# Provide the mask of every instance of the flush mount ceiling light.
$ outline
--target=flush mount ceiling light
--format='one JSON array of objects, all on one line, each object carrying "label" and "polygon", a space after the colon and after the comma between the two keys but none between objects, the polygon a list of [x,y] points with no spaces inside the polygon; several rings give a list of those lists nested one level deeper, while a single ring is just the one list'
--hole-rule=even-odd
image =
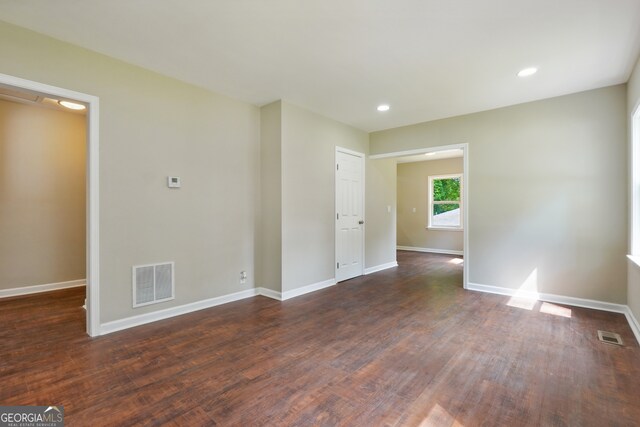
[{"label": "flush mount ceiling light", "polygon": [[377,111],[381,112],[385,112],[389,110],[390,108],[390,106],[386,104],[382,104],[377,107]]},{"label": "flush mount ceiling light", "polygon": [[518,77],[527,77],[532,75],[536,73],[539,70],[535,67],[531,67],[527,68],[520,70],[517,74]]},{"label": "flush mount ceiling light", "polygon": [[429,152],[424,154],[426,155],[424,156],[432,156],[436,154],[436,152]]},{"label": "flush mount ceiling light", "polygon": [[70,101],[60,100],[62,101],[58,101],[58,104],[66,108],[74,110],[83,110],[86,108],[83,104],[75,103]]}]

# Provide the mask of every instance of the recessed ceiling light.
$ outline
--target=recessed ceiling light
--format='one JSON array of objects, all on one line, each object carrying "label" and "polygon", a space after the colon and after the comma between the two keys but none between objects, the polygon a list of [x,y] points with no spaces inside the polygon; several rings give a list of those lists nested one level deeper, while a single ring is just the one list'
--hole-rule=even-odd
[{"label": "recessed ceiling light", "polygon": [[527,68],[523,69],[517,73],[517,76],[520,77],[526,77],[530,76],[534,74],[538,71],[538,69],[534,67],[529,67],[531,68]]},{"label": "recessed ceiling light", "polygon": [[386,104],[382,104],[377,107],[377,111],[381,112],[385,112],[389,110],[390,108],[390,106]]},{"label": "recessed ceiling light", "polygon": [[62,101],[58,101],[58,105],[59,104],[69,109],[76,110],[83,110],[87,107],[81,104],[63,100]]}]

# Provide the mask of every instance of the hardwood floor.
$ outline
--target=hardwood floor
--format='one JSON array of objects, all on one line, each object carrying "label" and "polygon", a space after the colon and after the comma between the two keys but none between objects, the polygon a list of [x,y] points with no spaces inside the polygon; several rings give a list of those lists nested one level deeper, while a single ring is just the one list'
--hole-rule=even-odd
[{"label": "hardwood floor", "polygon": [[[63,405],[68,426],[127,425],[227,425],[466,426],[640,426],[640,350],[623,315],[570,307],[564,308],[537,302],[532,310],[510,306],[508,297],[464,291],[461,286],[462,265],[451,263],[453,256],[398,252],[399,267],[344,282],[336,286],[283,302],[257,297],[93,339],[84,335],[83,291],[70,290],[0,301],[0,405]],[[621,333],[626,346],[618,347],[597,342],[597,329]]]}]

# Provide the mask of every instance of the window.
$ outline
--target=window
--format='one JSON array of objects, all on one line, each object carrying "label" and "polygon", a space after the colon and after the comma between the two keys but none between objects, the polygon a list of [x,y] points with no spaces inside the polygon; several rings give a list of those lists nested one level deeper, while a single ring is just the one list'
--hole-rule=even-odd
[{"label": "window", "polygon": [[462,230],[462,201],[461,197],[462,193],[462,174],[429,176],[428,219],[428,229]]}]

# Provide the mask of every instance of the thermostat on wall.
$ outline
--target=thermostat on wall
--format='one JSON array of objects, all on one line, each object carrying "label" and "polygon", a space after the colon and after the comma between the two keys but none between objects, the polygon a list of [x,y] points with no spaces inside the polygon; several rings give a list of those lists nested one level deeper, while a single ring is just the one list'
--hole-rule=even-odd
[{"label": "thermostat on wall", "polygon": [[174,176],[168,176],[167,179],[167,186],[170,188],[180,188],[181,186],[181,182],[180,177]]}]

